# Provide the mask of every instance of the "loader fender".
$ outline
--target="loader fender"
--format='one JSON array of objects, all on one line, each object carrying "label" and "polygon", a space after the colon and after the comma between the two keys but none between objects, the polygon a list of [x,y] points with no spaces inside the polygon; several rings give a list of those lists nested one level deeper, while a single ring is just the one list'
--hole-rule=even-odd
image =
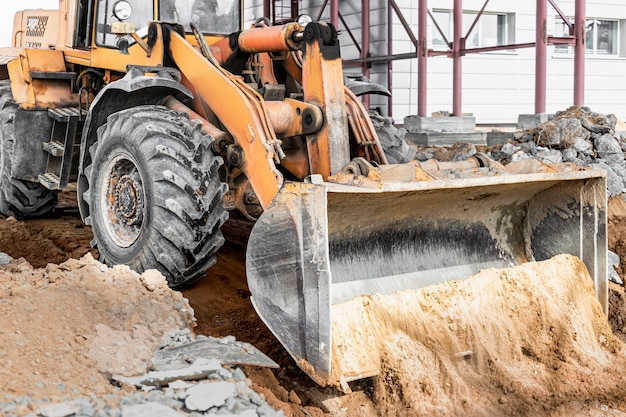
[{"label": "loader fender", "polygon": [[[124,77],[105,86],[97,95],[90,107],[83,128],[80,152],[79,173],[77,187],[77,196],[82,220],[89,216],[89,207],[84,200],[83,194],[88,188],[87,180],[83,169],[91,163],[90,148],[97,139],[97,129],[106,122],[109,115],[125,109],[142,105],[157,104],[166,97],[172,95],[182,100],[186,98],[193,98],[192,92],[180,83],[180,73],[174,68],[157,68],[131,67]],[[149,77],[146,73],[152,73]]]}]

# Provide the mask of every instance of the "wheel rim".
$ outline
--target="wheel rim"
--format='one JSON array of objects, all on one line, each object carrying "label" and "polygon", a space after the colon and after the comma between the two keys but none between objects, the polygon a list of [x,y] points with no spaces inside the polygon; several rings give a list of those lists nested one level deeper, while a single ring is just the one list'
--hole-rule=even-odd
[{"label": "wheel rim", "polygon": [[142,177],[137,167],[137,162],[128,154],[119,154],[110,160],[104,172],[103,181],[100,209],[104,225],[109,236],[118,246],[126,248],[131,246],[138,238],[142,230],[145,211],[145,196]]}]

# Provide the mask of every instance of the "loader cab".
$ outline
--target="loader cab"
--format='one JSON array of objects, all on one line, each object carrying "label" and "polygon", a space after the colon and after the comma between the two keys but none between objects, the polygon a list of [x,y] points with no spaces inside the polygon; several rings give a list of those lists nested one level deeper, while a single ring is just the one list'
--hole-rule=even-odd
[{"label": "loader cab", "polygon": [[[157,0],[153,1],[139,0],[78,0],[80,10],[77,23],[77,45],[88,45],[89,21],[89,16],[95,12],[94,44],[101,47],[119,48],[120,37],[112,32],[112,25],[117,22],[132,25],[139,36],[143,37],[147,36],[149,22],[155,20],[182,25],[187,32],[191,31],[190,23],[195,23],[204,34],[229,34],[241,29],[241,0]],[[128,36],[127,42],[131,45],[135,42]],[[95,9],[92,13],[90,9],[95,2]]]}]

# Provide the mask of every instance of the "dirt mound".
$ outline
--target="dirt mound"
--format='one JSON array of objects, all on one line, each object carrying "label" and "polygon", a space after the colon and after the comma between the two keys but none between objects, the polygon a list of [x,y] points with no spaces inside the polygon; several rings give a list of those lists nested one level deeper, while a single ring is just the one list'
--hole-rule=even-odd
[{"label": "dirt mound", "polygon": [[162,276],[150,270],[140,276],[125,266],[105,267],[88,254],[80,260],[72,259],[59,265],[50,264],[45,268],[35,269],[25,260],[12,260],[8,265],[0,266],[0,370],[0,402],[27,395],[32,400],[43,399],[59,401],[91,394],[114,394],[121,390],[110,383],[108,377],[113,373],[131,375],[144,372],[154,349],[159,347],[163,337],[168,331],[188,329],[193,325],[193,311],[181,294],[170,290]]},{"label": "dirt mound", "polygon": [[334,355],[335,379],[340,366],[381,370],[373,389],[373,400],[379,415],[415,416],[422,415],[460,416],[523,415],[549,415],[560,407],[582,398],[593,401],[615,401],[623,397],[620,387],[626,382],[623,371],[626,361],[622,343],[614,336],[594,294],[591,280],[583,263],[575,257],[562,255],[545,262],[524,264],[510,269],[483,271],[470,279],[386,296],[364,297],[333,307]]}]

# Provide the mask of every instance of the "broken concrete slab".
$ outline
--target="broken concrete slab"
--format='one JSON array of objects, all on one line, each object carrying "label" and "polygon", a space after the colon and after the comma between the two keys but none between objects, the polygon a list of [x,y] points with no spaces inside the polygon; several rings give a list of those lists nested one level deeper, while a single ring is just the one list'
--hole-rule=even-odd
[{"label": "broken concrete slab", "polygon": [[207,338],[199,338],[192,342],[171,348],[162,349],[154,352],[152,359],[152,368],[156,371],[164,371],[186,367],[200,358],[215,359],[219,361],[222,365],[235,365],[235,364],[259,366],[273,368],[278,368],[278,364],[257,349],[252,345],[248,343],[237,341],[233,338],[224,338],[222,339],[209,337]]},{"label": "broken concrete slab", "polygon": [[43,417],[68,417],[76,414],[77,410],[76,406],[71,403],[66,402],[62,403],[59,403],[47,405],[40,407],[37,413]]},{"label": "broken concrete slab", "polygon": [[201,383],[186,390],[184,394],[185,400],[185,407],[192,411],[199,411],[203,412],[208,410],[213,407],[219,407],[225,404],[227,399],[235,394],[235,383],[220,381],[222,382],[215,382]]},{"label": "broken concrete slab", "polygon": [[172,369],[165,371],[151,371],[141,376],[133,377],[127,377],[119,375],[113,375],[112,379],[119,382],[132,384],[138,387],[145,386],[164,386],[172,382],[179,380],[183,381],[198,380],[206,378],[210,375],[218,372],[222,370],[222,365],[218,359],[209,359],[199,358],[189,366],[185,366],[177,369]]},{"label": "broken concrete slab", "polygon": [[179,412],[160,403],[154,402],[147,402],[142,404],[136,404],[123,407],[121,411],[122,417],[152,417],[156,416],[163,417],[183,417],[185,414]]}]

